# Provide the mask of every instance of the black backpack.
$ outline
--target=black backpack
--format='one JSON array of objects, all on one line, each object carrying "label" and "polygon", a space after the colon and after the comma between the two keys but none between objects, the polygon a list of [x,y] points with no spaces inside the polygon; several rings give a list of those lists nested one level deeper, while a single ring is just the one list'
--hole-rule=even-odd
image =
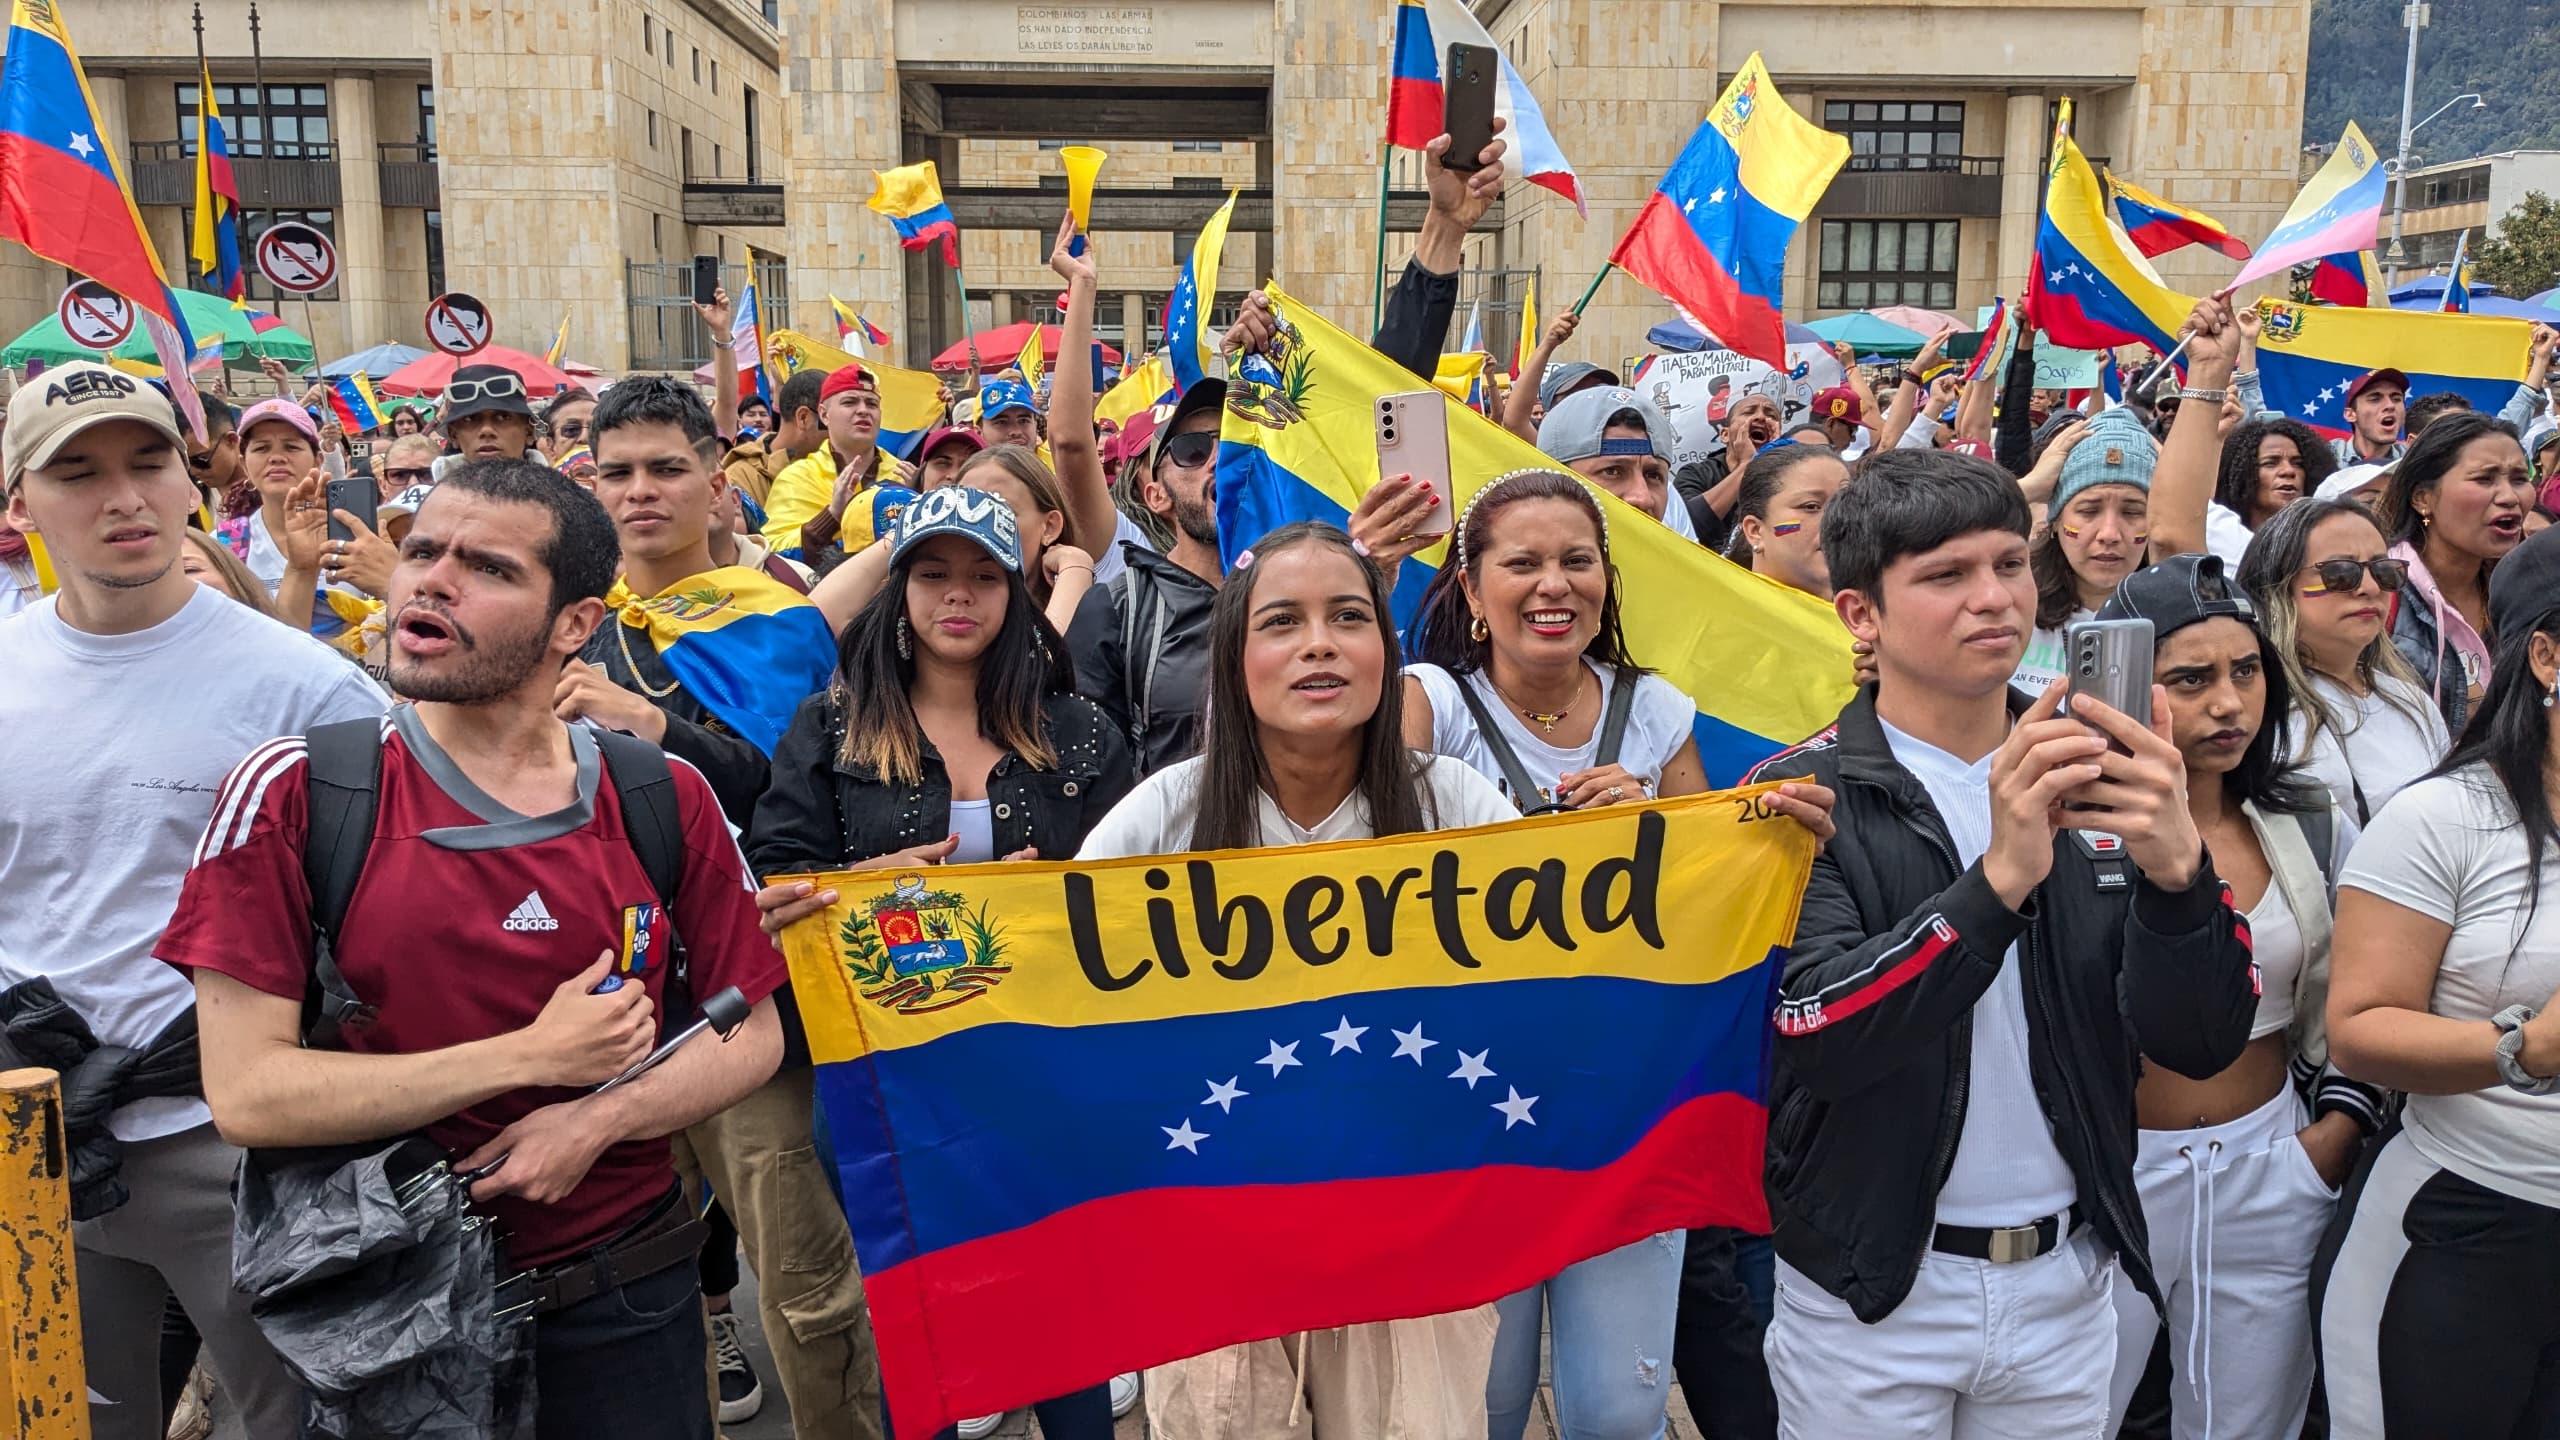
[{"label": "black backpack", "polygon": [[[307,829],[303,860],[315,937],[311,981],[302,1005],[305,1045],[332,1048],[345,1028],[370,1023],[375,1008],[360,1001],[346,982],[334,956],[335,945],[372,847],[378,810],[383,723],[379,718],[338,722],[316,727],[305,734],[309,787]],[[685,848],[672,770],[660,748],[620,732],[591,727],[605,771],[618,796],[627,837],[673,927],[671,902],[680,888]],[[659,1014],[660,1033],[692,1015],[686,952],[679,935],[674,941]]]}]

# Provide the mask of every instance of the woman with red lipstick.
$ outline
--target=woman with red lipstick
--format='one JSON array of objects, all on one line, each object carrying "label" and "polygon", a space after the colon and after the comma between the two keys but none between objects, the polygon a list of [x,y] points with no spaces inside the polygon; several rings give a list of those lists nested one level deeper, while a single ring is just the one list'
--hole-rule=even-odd
[{"label": "woman with red lipstick", "polygon": [[2410,565],[2410,581],[2391,624],[2394,643],[2428,688],[2452,733],[2456,736],[2492,677],[2487,581],[2493,565],[2522,541],[2524,517],[2534,502],[2524,452],[2515,430],[2498,419],[2468,411],[2442,416],[2413,442],[2394,473],[2380,517],[2392,543],[2389,554]]},{"label": "woman with red lipstick", "polygon": [[[2355,831],[2326,792],[2286,760],[2282,721],[2292,701],[2286,672],[2246,593],[2226,579],[2218,557],[2185,554],[2131,575],[2098,613],[2102,619],[2147,619],[2155,626],[2154,697],[2165,696],[2172,737],[2184,760],[2187,808],[2235,908],[2245,912],[2261,987],[2249,1041],[2238,1062],[2203,1080],[2145,1062],[2134,1094],[2140,1131],[2134,1171],[2150,1241],[2149,1259],[2167,1306],[2176,1433],[2289,1438],[2302,1428],[2314,1372],[2308,1278],[2339,1187],[2380,1115],[2380,1093],[2325,1071],[2325,1014],[2332,883]],[[2115,1286],[2118,1350],[2110,1412],[2120,1420],[2143,1374],[2161,1321],[2150,1300],[2128,1282]]]}]

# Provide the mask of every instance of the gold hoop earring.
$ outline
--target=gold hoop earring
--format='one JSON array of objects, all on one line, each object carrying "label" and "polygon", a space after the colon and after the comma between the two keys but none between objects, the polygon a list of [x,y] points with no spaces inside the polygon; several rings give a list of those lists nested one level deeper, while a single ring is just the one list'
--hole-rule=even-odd
[{"label": "gold hoop earring", "polygon": [[1472,640],[1480,644],[1485,643],[1489,638],[1489,628],[1482,616],[1478,615],[1472,620],[1469,633]]}]

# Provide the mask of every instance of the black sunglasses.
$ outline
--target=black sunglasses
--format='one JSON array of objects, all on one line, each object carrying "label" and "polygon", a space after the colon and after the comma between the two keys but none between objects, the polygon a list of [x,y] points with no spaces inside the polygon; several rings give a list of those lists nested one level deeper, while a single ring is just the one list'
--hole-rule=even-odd
[{"label": "black sunglasses", "polygon": [[450,382],[445,391],[446,400],[453,404],[468,404],[484,398],[497,399],[522,396],[526,392],[521,378],[511,373],[484,380]]},{"label": "black sunglasses", "polygon": [[387,469],[385,473],[388,479],[404,487],[432,482],[434,473],[431,467],[401,467]]},{"label": "black sunglasses", "polygon": [[214,464],[219,447],[226,443],[236,443],[236,433],[227,433],[212,441],[206,450],[188,454],[187,463],[191,469],[200,471],[209,470]]},{"label": "black sunglasses", "polygon": [[1178,435],[1166,442],[1163,454],[1168,463],[1185,468],[1195,468],[1209,461],[1216,451],[1219,439],[1215,431],[1194,431]]},{"label": "black sunglasses", "polygon": [[2363,575],[2369,570],[2377,587],[2384,593],[2398,592],[2408,577],[2408,561],[2390,558],[2376,558],[2370,560],[2338,559],[2319,562],[2306,568],[2320,581],[2316,588],[2305,588],[2301,593],[2306,596],[2326,593],[2351,594],[2360,588]]}]

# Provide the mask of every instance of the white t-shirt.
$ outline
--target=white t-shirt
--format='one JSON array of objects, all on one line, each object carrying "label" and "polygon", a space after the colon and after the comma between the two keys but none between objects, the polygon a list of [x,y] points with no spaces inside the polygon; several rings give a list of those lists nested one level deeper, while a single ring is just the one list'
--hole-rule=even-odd
[{"label": "white t-shirt", "polygon": [[[388,702],[360,670],[327,648],[207,587],[192,585],[187,603],[171,619],[140,633],[100,637],[75,630],[61,620],[53,597],[0,625],[0,772],[9,776],[9,802],[0,808],[0,930],[9,950],[0,960],[0,987],[44,975],[104,1044],[143,1047],[194,1002],[188,978],[151,957],[210,816],[216,791],[234,766],[266,740],[332,721],[381,714]],[[136,1141],[191,1128],[210,1119],[200,1100],[153,1098],[117,1110],[110,1127],[119,1138]]]},{"label": "white t-shirt", "polygon": [[2440,712],[2424,692],[2387,676],[2376,676],[2374,692],[2359,698],[2330,677],[2314,674],[2311,683],[2338,723],[2324,726],[2305,746],[2300,738],[2308,722],[2298,713],[2291,724],[2296,738],[2296,760],[2329,787],[2335,803],[2350,816],[2369,821],[2398,792],[2441,761],[2452,745]]},{"label": "white t-shirt", "polygon": [[[2040,695],[2067,671],[2064,627],[2033,629],[2028,645],[2012,678],[2011,685],[2032,695]],[[2096,611],[2088,609],[2073,611],[2066,624],[2096,619]]]},{"label": "white t-shirt", "polygon": [[44,597],[32,558],[0,562],[0,620],[34,606]]},{"label": "white t-shirt", "polygon": [[2227,574],[2236,575],[2244,555],[2254,534],[2238,513],[2216,501],[2209,501],[2206,528],[2206,551],[2222,560]]},{"label": "white t-shirt", "polygon": [[[1077,855],[1081,859],[1107,859],[1188,850],[1197,816],[1199,779],[1205,758],[1196,756],[1151,774],[1110,811],[1087,837]],[[1495,787],[1462,763],[1444,756],[1431,756],[1425,772],[1425,828],[1435,830],[1466,828],[1516,821],[1519,813]],[[1362,797],[1355,792],[1314,828],[1298,827],[1266,793],[1260,797],[1260,844],[1264,848],[1375,837]]]},{"label": "white t-shirt", "polygon": [[1675,487],[1667,492],[1665,512],[1661,520],[1672,532],[1696,544],[1699,539],[1694,520],[1683,497]]},{"label": "white t-shirt", "polygon": [[[2453,774],[2420,780],[2403,788],[2366,829],[2341,876],[2341,887],[2361,890],[2452,926],[2428,1003],[2432,1015],[2482,1023],[2512,1003],[2541,1008],[2560,987],[2560,857],[2546,854],[2537,895],[2527,895],[2528,853],[2517,815],[2486,765],[2472,765]],[[2560,1094],[2534,1097],[2500,1084],[2461,1095],[2409,1095],[2405,1114],[2410,1140],[2426,1158],[2483,1186],[2548,1207],[2560,1207]]]},{"label": "white t-shirt", "polygon": [[[1936,1200],[1936,1220],[1950,1225],[1992,1227],[2019,1225],[2067,1210],[2077,1197],[2077,1184],[2055,1142],[2032,1080],[2019,946],[2011,944],[1993,983],[1974,1004],[1966,1111],[1956,1155]],[[1880,721],[1896,760],[1919,781],[1948,829],[1960,865],[1969,867],[1982,857],[1991,839],[1990,778],[1993,753],[1969,764],[1941,749]]]},{"label": "white t-shirt", "polygon": [[[1519,763],[1540,788],[1540,797],[1522,804],[1523,809],[1550,802],[1559,776],[1590,768],[1596,763],[1601,725],[1616,684],[1612,668],[1584,661],[1600,681],[1592,735],[1580,746],[1561,749],[1543,740],[1495,690],[1481,670],[1460,679],[1441,667],[1418,662],[1406,665],[1405,673],[1420,684],[1432,710],[1434,752],[1460,761],[1509,794],[1500,763],[1480,732],[1458,689],[1471,687],[1492,716]],[[1662,771],[1692,735],[1697,711],[1691,699],[1657,675],[1640,675],[1616,763],[1658,790]]]},{"label": "white t-shirt", "polygon": [[968,864],[989,862],[996,859],[992,823],[992,801],[988,799],[962,800],[955,798],[949,802],[949,821],[952,833],[960,838],[948,861],[953,864]]},{"label": "white t-shirt", "polygon": [[1111,540],[1094,558],[1093,584],[1099,588],[1126,571],[1126,559],[1121,547],[1125,543],[1133,543],[1150,550],[1154,548],[1150,538],[1126,514],[1115,511],[1115,530]]},{"label": "white t-shirt", "polygon": [[271,595],[276,591],[289,565],[288,557],[279,548],[269,531],[264,510],[249,516],[246,523],[247,547],[244,563],[263,584]]},{"label": "white t-shirt", "polygon": [[[2260,972],[2261,992],[2250,1036],[2254,1040],[2289,1030],[2296,1016],[2296,997],[2306,956],[2306,937],[2282,885],[2271,875],[2265,891],[2246,915],[2250,931],[2252,953]],[[2351,813],[2332,813],[2332,844],[2325,871],[2307,877],[2334,909],[2334,899],[2321,875],[2340,873],[2360,831]],[[2268,813],[2262,823],[2265,830],[2299,826],[2302,822],[2290,814]],[[2269,848],[2262,830],[2259,837],[2262,851]],[[2264,857],[2272,869],[2276,857],[2270,852]]]}]

